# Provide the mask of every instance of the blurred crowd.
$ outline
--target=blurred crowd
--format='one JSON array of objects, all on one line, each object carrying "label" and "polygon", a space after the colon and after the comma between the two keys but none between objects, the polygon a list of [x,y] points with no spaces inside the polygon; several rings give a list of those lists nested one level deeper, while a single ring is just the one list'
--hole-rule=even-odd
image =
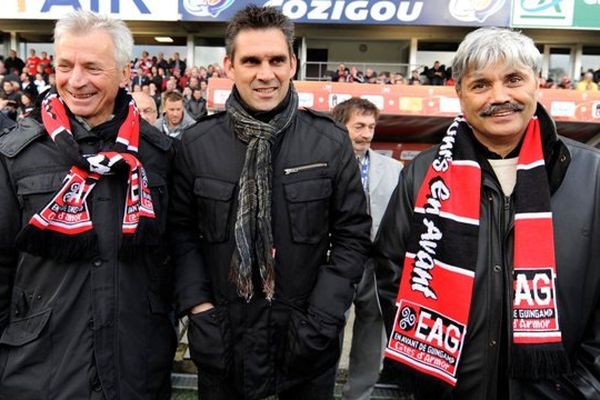
[{"label": "blurred crowd", "polygon": [[[164,97],[166,93],[174,91],[182,94],[184,113],[192,119],[197,120],[206,114],[206,92],[208,81],[211,77],[226,77],[225,71],[217,63],[206,66],[188,66],[176,51],[168,60],[161,51],[152,57],[147,51],[143,51],[140,57],[131,61],[131,78],[129,90],[133,93],[140,92],[147,94],[154,100],[157,112],[156,119],[164,114]],[[26,61],[19,58],[15,50],[11,50],[7,56],[0,55],[0,110],[11,119],[16,120],[28,117],[34,108],[37,96],[55,85],[54,64],[53,56],[44,51],[38,55],[35,49],[30,49]],[[380,84],[421,85],[454,85],[451,69],[437,61],[431,66],[412,70],[408,78],[403,73],[377,72],[372,68],[366,68],[364,72],[353,66],[339,65],[331,75],[331,80],[337,82],[346,82]],[[581,79],[575,83],[566,74],[557,81],[540,77],[540,88],[586,90],[597,91],[600,80],[600,67],[596,70],[590,69],[581,74]]]}]

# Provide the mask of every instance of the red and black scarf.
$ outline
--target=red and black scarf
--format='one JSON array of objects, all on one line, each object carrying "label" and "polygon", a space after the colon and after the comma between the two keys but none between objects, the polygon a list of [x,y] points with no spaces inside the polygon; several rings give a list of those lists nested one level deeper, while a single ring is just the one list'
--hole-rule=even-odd
[{"label": "red and black scarf", "polygon": [[63,102],[56,93],[49,93],[43,101],[41,113],[45,129],[63,155],[74,163],[63,181],[62,187],[53,195],[49,203],[33,216],[17,237],[17,245],[22,250],[35,255],[65,261],[73,260],[95,256],[97,252],[97,240],[87,199],[97,183],[104,175],[127,172],[127,190],[123,213],[121,250],[130,251],[132,247],[142,245],[155,234],[146,232],[152,229],[155,216],[151,195],[145,170],[137,157],[139,142],[139,113],[132,99],[128,97],[128,113],[120,128],[112,151],[83,156],[72,134],[70,120]]},{"label": "red and black scarf", "polygon": [[[462,117],[458,117],[449,128],[420,188],[415,205],[399,291],[396,302],[397,310],[393,328],[386,350],[386,357],[395,360],[452,388],[457,385],[457,376],[468,326],[477,259],[480,213],[481,171],[469,133],[470,127]],[[515,202],[512,325],[511,375],[525,379],[534,379],[557,376],[568,371],[568,361],[562,345],[557,306],[556,277],[552,215],[550,207],[550,192],[544,158],[539,120],[535,116],[528,125],[519,154],[514,198]]]}]

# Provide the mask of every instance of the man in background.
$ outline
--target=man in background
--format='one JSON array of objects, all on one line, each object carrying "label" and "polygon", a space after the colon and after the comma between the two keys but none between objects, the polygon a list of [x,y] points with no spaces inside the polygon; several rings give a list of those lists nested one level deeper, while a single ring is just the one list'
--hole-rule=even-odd
[{"label": "man in background", "polygon": [[[367,200],[367,210],[373,219],[370,234],[371,242],[375,239],[381,220],[391,196],[398,183],[398,179],[403,166],[398,160],[380,154],[370,148],[380,110],[369,100],[354,97],[339,104],[333,109],[332,114],[335,121],[346,126],[361,173],[361,180]],[[354,310],[355,314],[348,372],[348,379],[343,389],[343,400],[368,400],[378,379],[381,367],[386,336],[375,287],[374,263],[367,262],[362,278],[356,290],[354,301]]]},{"label": "man in background", "polygon": [[184,130],[195,123],[195,120],[189,116],[184,107],[184,99],[182,94],[176,91],[170,91],[165,93],[163,101],[163,114],[154,124],[157,128],[167,135],[176,139],[180,139]]}]

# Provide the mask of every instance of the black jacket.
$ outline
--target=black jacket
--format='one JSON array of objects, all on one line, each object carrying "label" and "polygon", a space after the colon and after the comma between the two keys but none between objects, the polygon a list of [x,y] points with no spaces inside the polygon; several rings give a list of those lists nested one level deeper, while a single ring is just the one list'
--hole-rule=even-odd
[{"label": "black jacket", "polygon": [[[542,131],[545,157],[550,185],[556,251],[558,312],[564,346],[573,366],[573,374],[556,380],[526,381],[508,378],[506,372],[510,365],[510,344],[512,336],[510,311],[512,307],[512,284],[514,199],[505,197],[494,174],[486,160],[479,160],[482,167],[481,207],[477,266],[466,339],[457,376],[458,382],[452,398],[459,400],[502,399],[519,400],[600,398],[600,304],[600,152],[568,139],[558,137],[552,121],[540,105],[538,109]],[[378,289],[388,333],[391,329],[396,308],[395,303],[415,199],[425,174],[437,151],[437,147],[418,156],[404,171],[383,219],[375,246]]]},{"label": "black jacket", "polygon": [[[14,243],[16,235],[24,224],[50,200],[71,166],[57,148],[40,123],[27,118],[11,131],[0,137],[0,399],[5,400],[58,400],[89,399],[92,392],[102,390],[106,400],[124,399],[168,400],[170,396],[170,371],[176,343],[171,307],[172,271],[164,249],[155,249],[129,262],[124,262],[118,257],[126,188],[126,176],[105,176],[97,183],[88,200],[99,242],[99,258],[67,263],[56,262],[16,251]],[[172,140],[142,121],[139,158],[147,171],[155,209],[163,235],[166,228],[166,208],[168,201],[167,178],[172,158]],[[106,150],[115,138],[85,130],[76,120],[71,120],[72,132],[84,153]],[[117,132],[118,126],[104,131]]]},{"label": "black jacket", "polygon": [[[176,266],[176,300],[179,313],[184,313],[197,304],[209,301],[216,305],[215,309],[192,316],[189,333],[191,354],[202,375],[230,382],[244,399],[261,398],[312,377],[335,365],[340,351],[339,334],[344,324],[344,313],[351,304],[355,285],[360,280],[370,244],[369,235],[370,223],[358,169],[347,134],[327,117],[308,111],[299,111],[288,129],[280,135],[272,150],[272,223],[275,258],[275,298],[270,304],[258,289],[249,303],[238,297],[229,277],[230,263],[235,244],[233,232],[237,205],[238,184],[246,153],[246,145],[234,135],[232,123],[226,113],[215,114],[202,120],[184,133],[175,168],[170,219]],[[255,278],[254,288],[262,286]]]},{"label": "black jacket", "polygon": [[207,115],[206,101],[202,96],[199,100],[195,100],[193,97],[185,101],[185,108],[190,116],[197,121],[201,118]]}]

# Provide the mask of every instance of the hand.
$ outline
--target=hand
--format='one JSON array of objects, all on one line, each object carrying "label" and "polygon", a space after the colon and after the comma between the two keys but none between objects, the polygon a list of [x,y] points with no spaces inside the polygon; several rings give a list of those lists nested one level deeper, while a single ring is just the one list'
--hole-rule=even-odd
[{"label": "hand", "polygon": [[197,314],[202,312],[207,311],[215,307],[214,306],[213,304],[209,302],[205,302],[197,305],[191,308],[190,313],[193,314]]}]

